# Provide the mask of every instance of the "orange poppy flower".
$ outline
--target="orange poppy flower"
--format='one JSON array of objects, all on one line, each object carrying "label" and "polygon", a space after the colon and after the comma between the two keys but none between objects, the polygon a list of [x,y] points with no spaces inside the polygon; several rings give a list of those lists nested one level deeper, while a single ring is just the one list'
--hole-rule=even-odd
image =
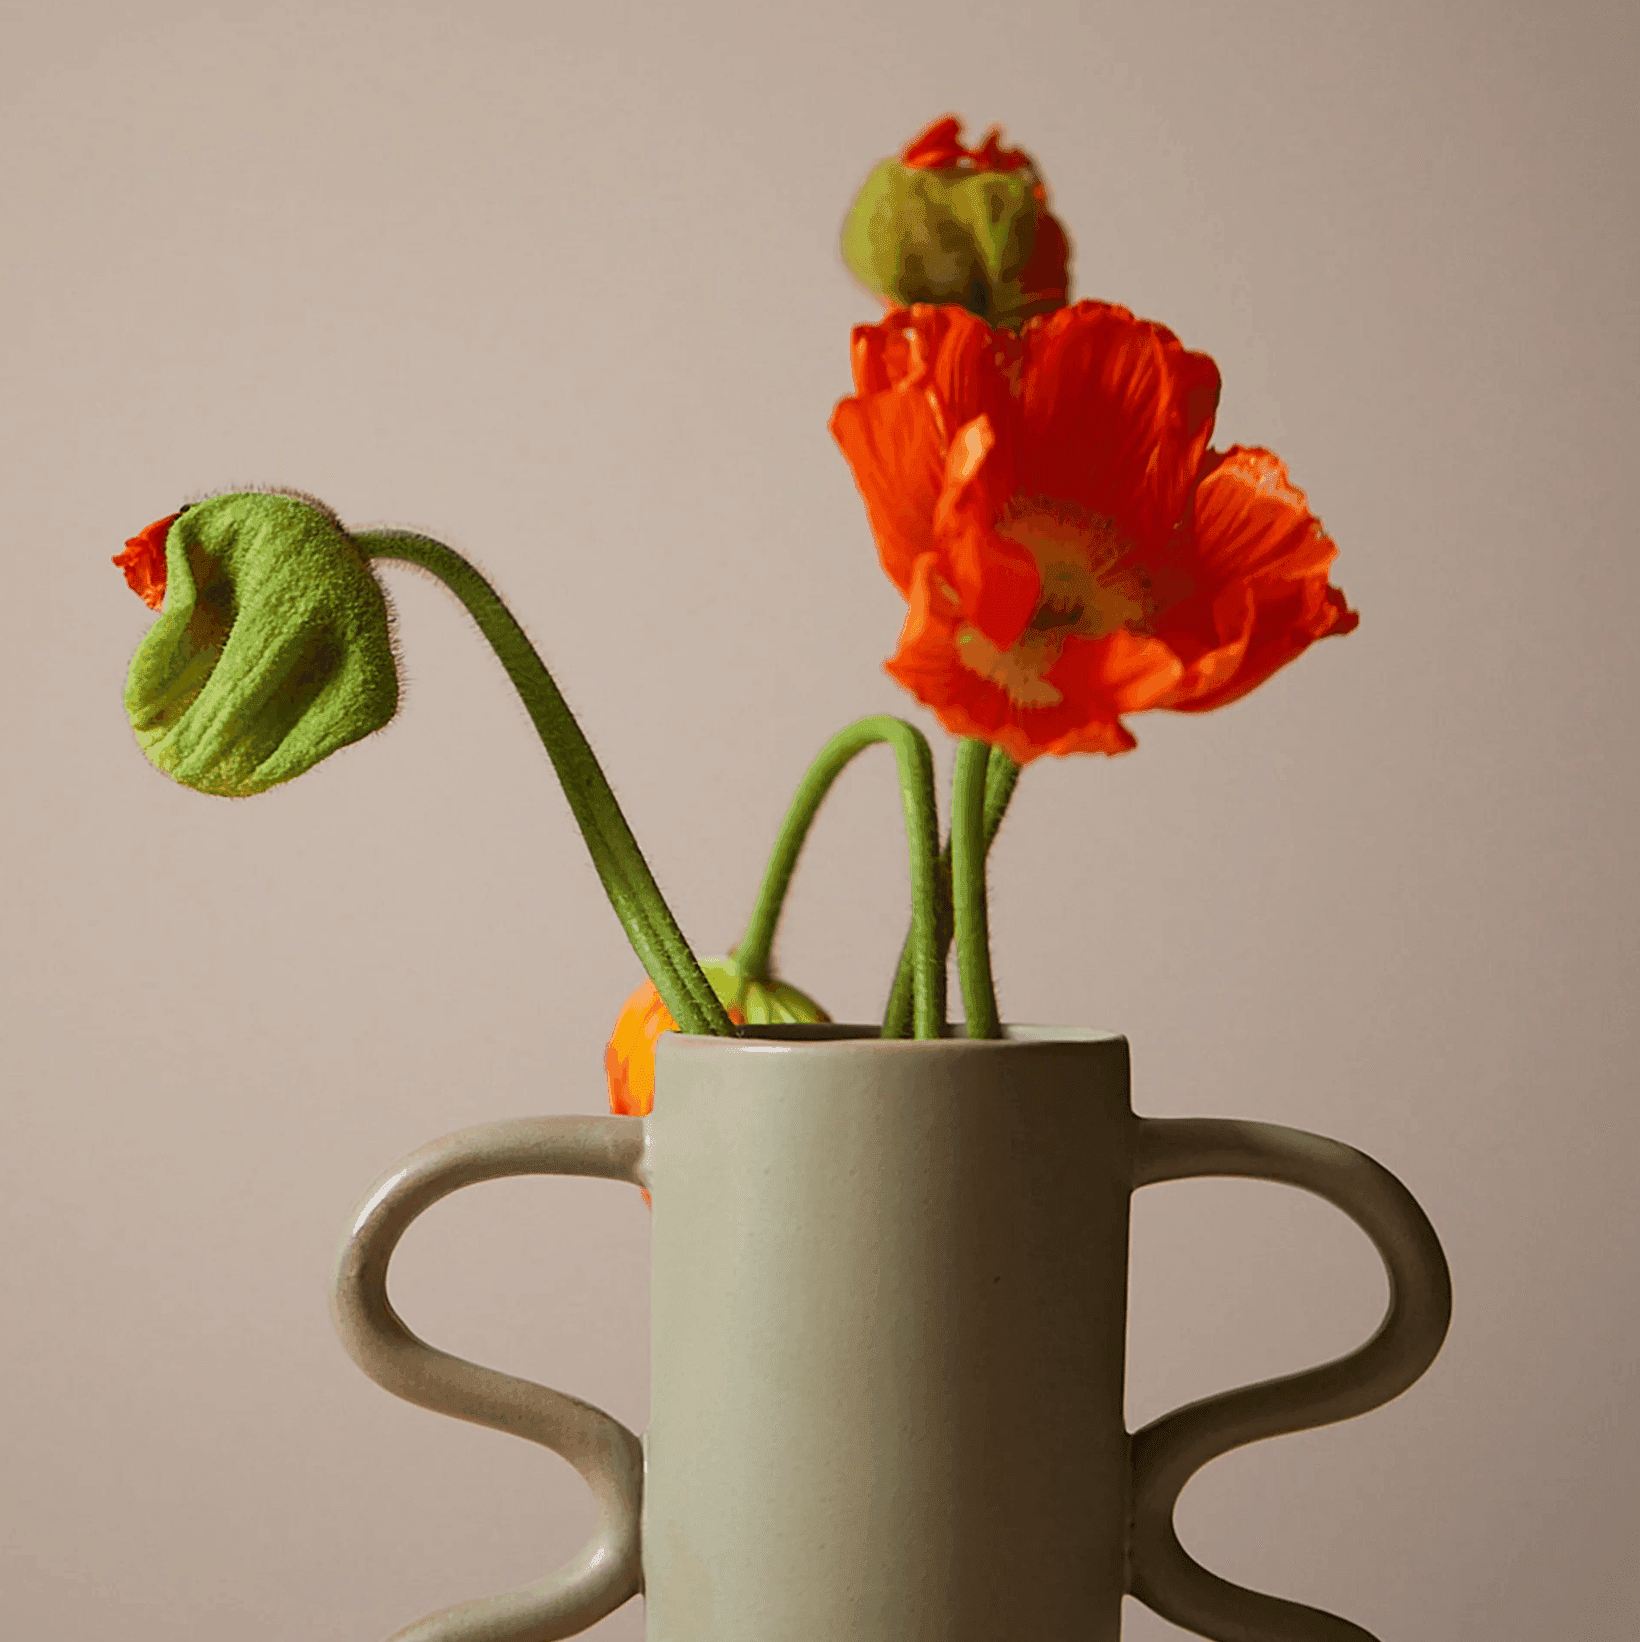
[{"label": "orange poppy flower", "polygon": [[112,562],[123,570],[129,587],[154,610],[163,606],[167,577],[166,543],[170,528],[181,513],[175,513],[149,525],[135,536],[127,539],[124,552],[112,558]]},{"label": "orange poppy flower", "polygon": [[1124,752],[1136,744],[1121,715],[1153,707],[1198,712],[1237,699],[1324,635],[1349,632],[1359,620],[1327,578],[1336,550],[1274,454],[1256,449],[1209,450],[1220,375],[1209,357],[1186,350],[1171,332],[1108,303],[1082,302],[1008,333],[954,307],[900,309],[853,333],[854,395],[839,403],[831,424],[864,498],[883,565],[910,605],[898,652],[885,666],[955,734],[987,739],[1022,764],[1045,753]]}]

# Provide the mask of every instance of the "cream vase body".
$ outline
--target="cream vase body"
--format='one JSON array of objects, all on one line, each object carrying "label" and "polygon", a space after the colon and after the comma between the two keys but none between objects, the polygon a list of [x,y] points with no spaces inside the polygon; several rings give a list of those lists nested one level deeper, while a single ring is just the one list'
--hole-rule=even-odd
[{"label": "cream vase body", "polygon": [[[1147,1120],[1131,1112],[1127,1042],[1110,1034],[1019,1028],[1000,1042],[879,1040],[864,1027],[783,1028],[737,1040],[663,1036],[652,1117],[537,1119],[485,1126],[433,1143],[383,1177],[360,1210],[342,1256],[334,1309],[344,1341],[364,1369],[400,1396],[544,1443],[577,1464],[600,1502],[600,1531],[573,1565],[520,1590],[455,1606],[398,1632],[397,1642],[541,1642],[574,1634],[641,1589],[651,1642],[1116,1642],[1129,1592],[1188,1630],[1226,1642],[1343,1642],[1371,1635],[1347,1620],[1226,1583],[1190,1560],[1172,1532],[1172,1506],[1186,1479],[1210,1458],[1244,1442],[1361,1413],[1405,1389],[1438,1351],[1451,1309],[1446,1266],[1429,1223],[1395,1177],[1352,1148],[1295,1130],[1221,1120]],[[643,1440],[588,1404],[436,1352],[412,1336],[385,1301],[386,1262],[409,1220],[446,1193],[479,1180],[524,1173],[593,1173],[646,1186],[654,1198],[651,1417]],[[1131,1192],[1153,1182],[1210,1173],[1275,1179],[1320,1193],[1355,1218],[1379,1248],[1391,1280],[1391,1308],[1374,1340],[1337,1363],[1200,1402],[1130,1436],[1122,1420]]]}]

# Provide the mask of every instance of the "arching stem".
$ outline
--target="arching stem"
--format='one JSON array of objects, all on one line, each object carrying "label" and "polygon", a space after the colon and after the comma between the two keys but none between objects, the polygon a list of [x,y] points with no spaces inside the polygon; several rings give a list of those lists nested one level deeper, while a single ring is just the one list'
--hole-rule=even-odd
[{"label": "arching stem", "polygon": [[402,561],[425,569],[451,589],[473,618],[515,686],[549,756],[603,886],[639,958],[681,1031],[732,1036],[735,1030],[671,913],[589,744],[537,651],[488,581],[460,554],[433,539],[410,532],[380,531],[354,535],[359,551],[369,559]]},{"label": "arching stem", "polygon": [[942,1037],[945,1026],[945,948],[940,944],[937,904],[939,898],[938,825],[931,753],[926,738],[909,722],[889,716],[873,716],[847,727],[826,744],[809,768],[794,795],[772,853],[748,928],[735,953],[737,961],[753,979],[767,979],[773,940],[795,867],[816,814],[843,768],[868,747],[886,741],[896,753],[910,857],[912,927],[906,951],[908,1021],[918,1037]]}]

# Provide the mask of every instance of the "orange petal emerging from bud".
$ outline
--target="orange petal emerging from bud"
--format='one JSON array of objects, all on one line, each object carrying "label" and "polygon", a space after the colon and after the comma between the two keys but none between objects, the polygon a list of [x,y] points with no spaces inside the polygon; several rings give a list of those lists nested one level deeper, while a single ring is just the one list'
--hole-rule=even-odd
[{"label": "orange petal emerging from bud", "polygon": [[111,562],[123,570],[129,587],[151,608],[158,609],[163,605],[167,580],[166,542],[170,528],[181,514],[175,513],[153,523],[126,541],[125,551],[113,557]]},{"label": "orange petal emerging from bud", "polygon": [[994,125],[989,128],[979,148],[969,150],[961,141],[961,120],[949,115],[936,120],[910,141],[900,155],[900,163],[910,169],[942,170],[969,167],[977,170],[1003,172],[1034,168],[1030,157],[1022,150],[1004,148],[1001,143],[1001,127]]}]

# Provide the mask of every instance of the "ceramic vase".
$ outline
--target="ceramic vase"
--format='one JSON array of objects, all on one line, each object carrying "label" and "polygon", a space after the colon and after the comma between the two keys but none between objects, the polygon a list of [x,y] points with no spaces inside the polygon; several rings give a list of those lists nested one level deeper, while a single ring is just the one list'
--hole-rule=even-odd
[{"label": "ceramic vase", "polygon": [[[332,1306],[342,1340],[363,1370],[399,1397],[538,1442],[572,1462],[595,1494],[600,1527],[575,1562],[526,1588],[453,1606],[401,1630],[394,1642],[545,1642],[577,1633],[642,1591],[649,1642],[1117,1642],[1125,1593],[1187,1630],[1223,1642],[1372,1642],[1347,1620],[1226,1582],[1191,1560],[1173,1532],[1173,1505],[1188,1478],[1210,1459],[1244,1443],[1361,1414],[1405,1390],[1436,1356],[1451,1314],[1448,1269],[1429,1221],[1395,1177],[1352,1147],[1301,1131],[1252,1121],[1135,1117],[1125,1039],[1091,1031],[1015,1028],[1001,1042],[881,1040],[870,1027],[772,1028],[735,1039],[664,1035],[652,1117],[546,1117],[477,1126],[428,1145],[388,1172],[363,1201],[343,1248]],[[389,1257],[409,1223],[434,1202],[467,1184],[523,1174],[599,1175],[647,1188],[653,1203],[651,1415],[643,1438],[588,1403],[439,1352],[406,1329],[385,1296]],[[1309,1189],[1354,1218],[1380,1251],[1390,1280],[1389,1311],[1369,1342],[1334,1363],[1197,1402],[1130,1435],[1123,1422],[1130,1198],[1137,1187],[1205,1175],[1254,1177]]]}]

